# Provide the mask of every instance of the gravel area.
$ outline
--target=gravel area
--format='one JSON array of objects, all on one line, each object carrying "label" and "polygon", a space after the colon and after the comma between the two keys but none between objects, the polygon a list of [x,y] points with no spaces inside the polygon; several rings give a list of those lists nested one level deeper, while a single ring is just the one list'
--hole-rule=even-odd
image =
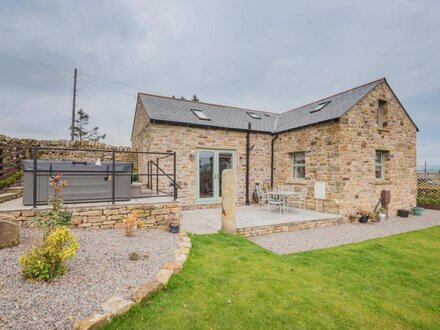
[{"label": "gravel area", "polygon": [[440,211],[430,210],[425,210],[422,216],[411,216],[407,218],[392,217],[385,223],[370,223],[364,224],[356,223],[344,224],[335,226],[311,229],[292,232],[277,233],[253,237],[249,239],[267,249],[279,254],[284,254],[332,247],[366,240],[425,228],[440,225]]},{"label": "gravel area", "polygon": [[[165,263],[173,260],[175,250],[178,246],[178,235],[168,233],[162,230],[137,230],[135,237],[126,237],[123,230],[72,230],[77,236],[80,243],[80,248],[75,258],[69,261],[67,274],[60,278],[48,283],[31,283],[23,279],[21,275],[21,268],[18,263],[19,256],[33,245],[41,241],[41,231],[36,229],[23,229],[21,231],[21,242],[17,247],[0,250],[0,329],[71,329],[74,321],[88,316],[93,313],[101,310],[101,304],[113,295],[118,295],[125,298],[130,298],[133,288],[154,277]],[[129,252],[139,253],[140,259],[136,261],[128,260]]]}]

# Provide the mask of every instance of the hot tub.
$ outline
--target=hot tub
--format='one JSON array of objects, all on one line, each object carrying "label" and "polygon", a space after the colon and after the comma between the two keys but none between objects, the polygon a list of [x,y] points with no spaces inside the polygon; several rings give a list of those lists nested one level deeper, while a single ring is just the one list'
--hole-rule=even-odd
[{"label": "hot tub", "polygon": [[[112,197],[112,163],[104,163],[97,165],[93,162],[85,162],[50,160],[37,160],[37,204],[47,204],[49,196],[53,193],[53,189],[50,185],[50,176],[60,173],[62,174],[62,180],[67,180],[67,185],[61,194],[63,194],[65,203],[94,202],[110,201]],[[115,165],[115,200],[120,201],[129,200],[131,184],[131,163],[125,162],[117,162]],[[21,165],[24,172],[23,185],[23,205],[33,205],[33,176],[34,164],[33,160],[22,160]]]}]

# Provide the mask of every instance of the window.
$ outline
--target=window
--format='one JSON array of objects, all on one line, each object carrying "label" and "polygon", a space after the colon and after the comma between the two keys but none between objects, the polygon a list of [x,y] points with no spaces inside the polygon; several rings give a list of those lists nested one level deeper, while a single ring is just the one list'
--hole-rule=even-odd
[{"label": "window", "polygon": [[320,103],[311,111],[309,112],[312,113],[317,112],[321,110],[331,102],[332,101],[326,101],[321,103]]},{"label": "window", "polygon": [[191,109],[191,110],[198,119],[203,120],[208,120],[206,121],[212,120],[201,110],[195,109]]},{"label": "window", "polygon": [[376,151],[375,158],[375,173],[376,179],[383,180],[385,179],[385,162],[384,164],[385,158],[385,152],[381,151]]},{"label": "window", "polygon": [[293,176],[294,179],[304,179],[305,177],[305,152],[292,153]]},{"label": "window", "polygon": [[255,113],[251,112],[247,112],[247,114],[251,117],[255,119],[261,119],[261,117]]},{"label": "window", "polygon": [[385,109],[387,102],[383,100],[379,100],[378,102],[377,113],[376,120],[377,118],[377,124],[378,128],[383,128],[384,126]]}]

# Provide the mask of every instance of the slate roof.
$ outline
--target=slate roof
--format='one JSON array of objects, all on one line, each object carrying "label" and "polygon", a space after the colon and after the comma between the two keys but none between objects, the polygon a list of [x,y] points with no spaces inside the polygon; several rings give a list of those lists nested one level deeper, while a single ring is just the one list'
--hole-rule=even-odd
[{"label": "slate roof", "polygon": [[[248,129],[248,122],[251,122],[253,131],[272,132],[274,127],[274,122],[277,115],[273,113],[214,104],[184,100],[158,96],[149,94],[139,94],[139,98],[151,120],[162,121],[192,125],[197,125],[235,129]],[[205,115],[212,120],[207,121],[198,119],[196,115],[191,110],[193,109],[198,110],[202,110]],[[251,112],[259,115],[262,119],[254,119],[246,113]]]},{"label": "slate roof", "polygon": [[[151,120],[160,122],[164,122],[194,126],[203,126],[233,129],[247,130],[249,121],[252,126],[252,131],[275,133],[305,126],[339,118],[380,83],[387,80],[383,78],[329,97],[320,100],[285,112],[280,114],[249,109],[178,99],[142,93],[138,96]],[[192,109],[201,110],[210,120],[201,120],[193,113]],[[311,113],[319,104],[330,101],[322,110]],[[249,116],[247,112],[254,113],[262,119],[255,119]]]}]

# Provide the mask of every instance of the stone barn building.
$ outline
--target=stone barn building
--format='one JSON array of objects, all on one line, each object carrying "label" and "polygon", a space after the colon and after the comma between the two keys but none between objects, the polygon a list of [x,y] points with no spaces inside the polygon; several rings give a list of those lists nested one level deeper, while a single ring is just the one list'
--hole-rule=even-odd
[{"label": "stone barn building", "polygon": [[[178,197],[184,207],[197,208],[218,206],[221,199],[221,171],[226,168],[233,168],[236,174],[237,204],[244,204],[251,199],[256,183],[273,187],[289,185],[308,187],[306,207],[315,208],[314,182],[324,182],[326,186],[325,211],[347,216],[361,209],[373,210],[379,199],[381,190],[389,190],[391,194],[390,212],[395,213],[398,208],[409,208],[416,205],[416,134],[418,129],[385,79],[380,79],[280,114],[207,103],[184,100],[142,93],[138,95],[131,139],[133,147],[139,150],[158,152],[176,151]],[[152,172],[148,164],[150,155],[139,156],[139,173]],[[155,183],[140,175],[140,180],[167,189],[168,181],[161,177]],[[170,169],[170,162],[163,162],[164,168]]]}]

